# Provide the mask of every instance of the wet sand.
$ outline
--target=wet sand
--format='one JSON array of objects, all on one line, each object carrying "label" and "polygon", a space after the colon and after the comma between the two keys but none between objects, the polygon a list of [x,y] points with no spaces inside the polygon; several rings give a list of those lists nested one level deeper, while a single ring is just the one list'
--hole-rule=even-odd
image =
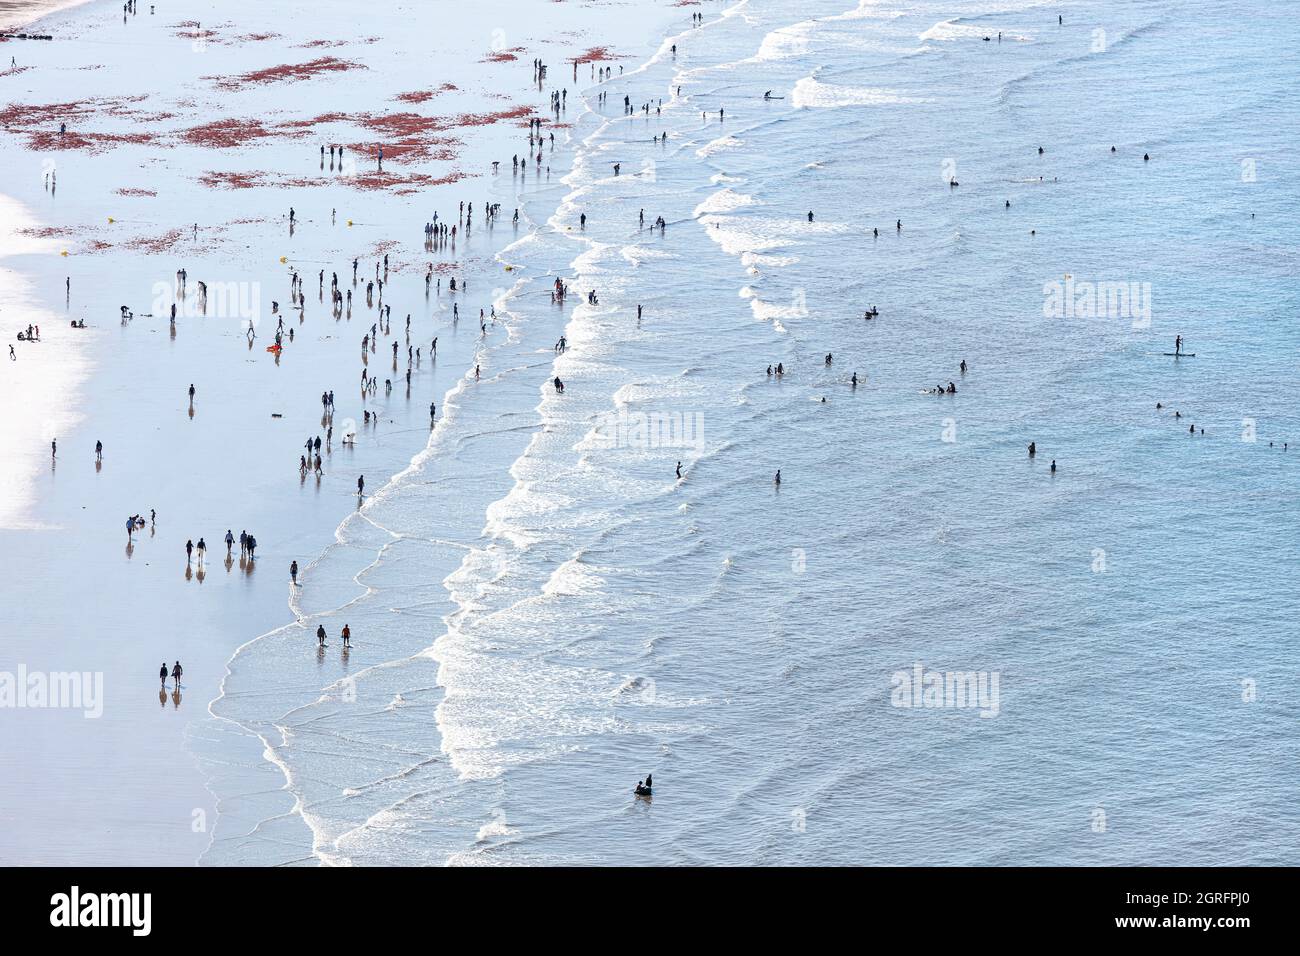
[{"label": "wet sand", "polygon": [[[17,559],[0,669],[103,673],[103,713],[89,720],[76,710],[18,709],[4,713],[6,735],[23,743],[0,756],[0,858],[9,863],[192,864],[209,843],[216,806],[189,749],[192,734],[238,761],[260,753],[256,740],[215,732],[207,712],[235,647],[289,621],[289,561],[306,568],[356,503],[356,477],[375,493],[429,440],[428,407],[472,371],[482,342],[476,316],[510,280],[491,256],[515,237],[509,156],[527,151],[525,115],[547,102],[529,79],[533,51],[553,64],[546,89],[573,82],[563,59],[592,46],[583,29],[618,13],[548,9],[545,18],[525,25],[502,3],[466,15],[466,33],[477,46],[441,52],[438,71],[402,52],[408,13],[367,16],[365,39],[345,10],[330,9],[305,19],[252,4],[183,3],[121,21],[120,10],[99,4],[51,16],[34,27],[64,36],[0,89],[6,108],[0,155],[18,174],[11,192],[33,222],[3,263],[10,274],[0,318],[9,337],[31,320],[42,326],[42,342],[21,345],[14,371],[0,386],[11,415],[3,440],[23,450],[4,467],[6,507],[0,546]],[[363,399],[358,388],[361,336],[377,318],[363,291],[385,251],[394,270],[384,293],[393,333],[368,360],[371,374],[393,379],[393,393]],[[436,211],[451,219],[460,200],[475,202],[475,231],[453,250],[421,249],[422,225]],[[334,445],[320,478],[299,479],[297,464],[305,437],[325,434],[319,394],[335,390]],[[352,319],[335,319],[317,293],[320,268],[354,293]],[[257,562],[225,561],[226,528],[257,534]],[[224,306],[193,315],[197,280],[233,286]],[[179,268],[188,270],[187,296],[174,333],[164,315]],[[423,356],[406,395],[404,323],[407,312]],[[272,299],[296,334],[278,361],[266,351],[276,327]],[[158,689],[157,666],[180,659],[186,672],[180,695]],[[359,427],[356,448],[340,446],[344,419],[362,420],[363,409],[379,414],[378,428]],[[450,275],[470,278],[459,327],[451,325]],[[321,169],[318,146],[346,142],[350,167]],[[306,301],[303,319],[288,308],[290,269],[301,274]],[[319,62],[330,55],[350,66],[295,75],[281,65]],[[187,565],[184,544],[203,536],[209,548],[205,568]],[[125,517],[152,509],[159,517],[127,543]],[[551,182],[530,172],[523,187],[542,198],[559,189],[559,169]],[[425,297],[423,274],[427,262],[436,264],[444,292]],[[493,57],[505,21],[522,52]],[[482,202],[504,204],[494,236],[484,227]],[[167,91],[150,90],[139,69],[143,50],[150,76],[169,76]],[[258,338],[250,349],[244,330],[251,302]],[[367,150],[389,142],[383,174]],[[392,338],[401,341],[399,370],[392,371]],[[121,325],[118,304],[128,304],[137,317]],[[490,160],[504,160],[504,179],[491,176]],[[352,286],[352,257],[360,257],[359,285]],[[437,363],[428,356],[431,336],[439,335]],[[315,654],[314,638],[304,632],[304,654]],[[286,218],[290,204],[298,216],[292,236]],[[194,21],[214,26],[195,37]]]},{"label": "wet sand", "polygon": [[[0,32],[26,32],[24,28],[39,18],[51,13],[80,5],[88,0],[0,0]],[[37,29],[31,32],[39,33],[44,31]]]}]

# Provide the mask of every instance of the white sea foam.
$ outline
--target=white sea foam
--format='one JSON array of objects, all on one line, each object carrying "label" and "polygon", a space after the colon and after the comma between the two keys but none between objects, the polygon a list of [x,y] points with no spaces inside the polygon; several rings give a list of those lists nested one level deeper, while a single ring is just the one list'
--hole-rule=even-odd
[{"label": "white sea foam", "polygon": [[702,158],[707,158],[725,150],[732,149],[744,145],[742,141],[730,135],[727,135],[711,141],[696,151],[696,155]]},{"label": "white sea foam", "polygon": [[925,98],[911,97],[883,88],[852,87],[827,84],[810,77],[805,77],[797,82],[791,92],[792,105],[796,108],[833,108],[851,106],[867,106],[927,102]]}]

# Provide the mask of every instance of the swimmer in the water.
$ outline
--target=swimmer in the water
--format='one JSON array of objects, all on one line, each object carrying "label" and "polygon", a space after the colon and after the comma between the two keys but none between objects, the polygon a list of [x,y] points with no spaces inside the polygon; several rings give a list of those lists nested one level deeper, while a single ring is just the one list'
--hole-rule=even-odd
[{"label": "swimmer in the water", "polygon": [[778,486],[781,484],[781,471],[778,469],[775,474],[774,479],[774,484]]}]

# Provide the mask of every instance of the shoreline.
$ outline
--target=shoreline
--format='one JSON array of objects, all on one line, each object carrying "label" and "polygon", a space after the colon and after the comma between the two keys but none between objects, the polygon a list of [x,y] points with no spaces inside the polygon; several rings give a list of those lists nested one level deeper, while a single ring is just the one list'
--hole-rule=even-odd
[{"label": "shoreline", "polygon": [[[233,368],[226,366],[223,373],[206,355],[214,348],[224,351],[241,340],[238,326],[225,326],[219,319],[189,316],[179,321],[177,334],[168,337],[166,318],[151,318],[147,313],[149,306],[141,301],[140,288],[157,287],[173,266],[185,265],[192,279],[204,277],[211,283],[213,276],[211,265],[204,269],[203,237],[199,238],[196,251],[185,250],[186,241],[167,238],[165,246],[159,246],[162,256],[153,253],[154,238],[159,229],[165,227],[165,221],[152,226],[141,221],[138,213],[133,214],[126,207],[149,208],[149,219],[158,212],[167,212],[151,194],[175,196],[187,194],[196,199],[203,199],[202,187],[169,181],[172,177],[165,176],[161,179],[154,173],[112,182],[119,198],[105,202],[103,198],[83,211],[78,210],[79,219],[97,218],[97,207],[105,212],[98,214],[99,221],[111,223],[108,231],[101,226],[73,242],[61,237],[69,235],[69,220],[57,212],[71,203],[76,208],[85,190],[88,175],[94,175],[95,164],[70,154],[59,157],[57,198],[47,190],[35,194],[44,197],[45,213],[38,207],[34,213],[43,224],[35,230],[48,238],[47,246],[67,243],[71,254],[65,259],[38,258],[21,264],[30,267],[30,282],[37,295],[56,281],[62,286],[61,276],[65,265],[72,278],[69,311],[74,315],[86,315],[88,328],[81,334],[101,339],[93,351],[99,362],[84,384],[85,401],[94,409],[88,417],[84,415],[80,425],[70,426],[66,433],[59,436],[59,467],[51,475],[37,481],[34,486],[37,502],[34,512],[38,519],[31,530],[11,530],[6,534],[27,535],[25,543],[11,542],[12,547],[33,557],[31,573],[54,581],[62,578],[59,542],[74,534],[80,550],[85,550],[88,543],[110,541],[120,523],[115,514],[126,514],[156,507],[159,513],[158,525],[145,528],[144,535],[127,551],[127,560],[116,567],[102,564],[102,559],[95,559],[97,579],[94,590],[109,589],[104,593],[124,597],[149,595],[148,601],[158,607],[148,610],[149,617],[158,612],[183,619],[188,637],[179,636],[167,637],[171,629],[161,620],[153,624],[140,620],[138,613],[122,619],[117,625],[109,608],[101,603],[100,614],[108,613],[111,617],[103,618],[97,630],[104,633],[96,643],[103,649],[87,653],[87,648],[69,648],[74,658],[81,658],[84,666],[92,666],[108,674],[105,718],[95,723],[89,734],[81,726],[66,723],[62,717],[33,728],[43,734],[53,731],[56,736],[48,739],[50,748],[47,760],[57,760],[72,767],[74,775],[86,772],[98,762],[92,754],[97,750],[120,750],[128,739],[135,742],[129,744],[131,756],[123,766],[137,782],[120,774],[109,776],[113,803],[122,800],[138,805],[146,803],[156,808],[146,815],[172,822],[160,828],[154,825],[142,831],[129,822],[130,814],[124,817],[120,838],[106,840],[100,851],[105,857],[125,862],[191,864],[208,854],[223,815],[218,800],[221,794],[211,788],[212,779],[204,766],[212,758],[218,764],[231,752],[242,753],[245,757],[254,752],[258,761],[263,758],[255,741],[232,739],[214,731],[207,723],[208,717],[198,718],[194,708],[206,697],[209,710],[219,698],[219,687],[225,680],[212,681],[212,693],[206,695],[201,688],[208,683],[208,675],[221,675],[239,649],[257,638],[244,637],[230,643],[223,649],[224,640],[212,640],[216,635],[263,635],[295,626],[292,611],[286,607],[284,595],[287,582],[280,584],[280,577],[290,558],[295,557],[304,565],[304,554],[319,554],[339,526],[340,517],[347,523],[346,503],[349,499],[345,488],[338,488],[347,481],[339,471],[342,454],[343,468],[347,472],[346,460],[355,456],[373,484],[376,477],[404,473],[427,447],[427,414],[417,400],[402,406],[381,402],[385,407],[385,419],[373,438],[366,439],[359,433],[357,449],[344,451],[337,443],[337,429],[333,456],[327,456],[325,482],[313,497],[302,499],[296,505],[283,499],[284,490],[272,490],[284,480],[277,476],[273,463],[284,458],[294,444],[290,439],[284,448],[284,439],[274,439],[274,432],[284,432],[285,425],[277,425],[270,433],[263,425],[246,430],[236,459],[214,458],[203,437],[203,423],[206,417],[215,424],[224,421],[227,435],[236,434],[227,430],[234,421],[230,415],[253,412],[260,407],[260,414],[265,414],[267,402],[257,399],[256,385],[265,364],[260,343],[270,334],[270,330],[259,329],[259,345],[254,349],[243,351],[242,365]],[[310,378],[321,382],[321,373],[327,366],[336,369],[322,376],[326,385],[346,381],[345,369],[354,364],[348,357],[351,347],[341,349],[329,341],[338,336],[333,331],[314,343],[313,329],[319,334],[325,330],[320,323],[330,321],[322,313],[322,304],[315,304],[300,331],[304,332],[286,353],[278,378],[284,380],[284,386],[274,386],[274,392],[260,398],[270,398],[271,408],[285,412],[284,421],[307,418],[308,424],[291,431],[311,429],[313,433],[322,429],[322,424],[311,424]],[[458,380],[463,384],[466,367],[472,371],[474,363],[473,357],[480,347],[473,342],[472,324],[473,316],[462,308],[462,322],[459,331],[448,324],[446,316],[452,307],[445,288],[448,272],[439,272],[443,288],[441,301],[437,298],[426,299],[423,326],[433,331],[441,327],[438,362],[435,366],[427,357],[417,375],[417,383],[432,376],[441,419],[444,396],[448,394],[448,385]],[[475,129],[473,139],[464,134],[458,150],[463,156],[457,163],[465,163],[469,157],[479,157],[468,167],[477,171],[478,178],[458,184],[454,178],[445,185],[433,187],[439,195],[453,199],[457,196],[481,200],[483,187],[490,185],[486,160],[492,156],[509,155],[510,144],[523,131],[493,133],[490,125],[482,128],[485,136]],[[206,534],[211,556],[206,573],[202,570],[191,580],[192,567],[182,567],[187,581],[192,587],[196,581],[204,592],[216,587],[215,602],[203,599],[198,606],[181,591],[170,597],[172,586],[166,583],[170,575],[159,567],[155,535],[170,542],[163,552],[168,556],[162,563],[170,565],[174,551],[188,536],[196,540],[201,529]],[[146,720],[129,701],[150,686],[149,668],[138,659],[162,655],[171,661],[176,656],[184,662],[187,674],[185,694],[174,699],[170,692],[159,697],[163,712],[170,716],[166,724],[159,726],[156,720]],[[124,225],[131,231],[145,234],[144,257],[140,258],[138,253],[128,258],[129,267],[119,276],[107,277],[106,285],[95,256],[115,255],[111,252],[96,252],[85,244],[97,234],[113,233]],[[56,820],[75,829],[93,827],[92,820],[102,817],[100,812],[91,807],[76,805],[76,794],[80,788],[75,788],[62,796],[57,796],[38,811],[34,807],[28,812],[33,836],[48,830]],[[470,275],[470,290],[483,290],[493,272],[499,269],[490,253],[484,260],[481,250],[486,237],[481,233],[462,237],[460,252],[453,252],[454,260],[460,263],[452,274]],[[242,525],[250,525],[249,530],[257,533],[263,545],[259,549],[257,565],[266,569],[257,574],[241,560],[237,569],[233,562],[225,562],[224,572],[221,567],[219,537],[226,527],[233,524],[236,534]],[[14,622],[18,629],[33,634],[62,634],[71,636],[79,633],[77,609],[69,607],[66,611],[41,613],[36,609],[18,614]],[[399,256],[394,277],[393,312],[415,305],[420,295],[414,294],[419,282],[416,264]],[[28,847],[20,840],[12,850],[16,858],[35,862],[56,863],[63,860],[82,859],[74,845],[62,846],[46,842],[42,847]],[[69,17],[67,45],[79,43],[79,35],[93,35],[99,30],[114,27],[98,17],[93,7],[50,15]],[[121,427],[131,420],[131,409],[143,401],[151,404],[161,401],[164,408],[171,405],[177,418],[158,421],[152,414],[148,420],[151,428],[122,432]],[[54,669],[56,665],[49,653],[58,646],[52,642],[23,641],[9,650],[17,659],[31,661],[34,668],[44,663],[46,669]],[[75,460],[88,441],[91,445],[96,438],[103,438],[106,450],[103,466],[87,479],[74,474],[81,469],[67,460]],[[31,776],[47,769],[39,763],[13,773],[8,789],[11,795],[26,793],[33,796],[45,788]],[[106,526],[101,529],[81,518],[74,522],[50,522],[44,515],[69,515],[82,510],[76,501],[87,495],[98,495],[93,511]],[[238,231],[258,233],[267,229],[255,215],[253,226],[229,224],[216,232],[217,249],[233,250],[228,237]],[[418,216],[426,214],[422,211],[411,214],[409,203],[399,200],[397,206],[409,210],[399,218],[407,223],[403,231],[397,233],[401,247],[410,243],[412,229],[418,232]],[[342,264],[353,252],[342,252],[348,248],[361,252],[362,261],[372,266],[375,260],[357,248],[356,240],[339,232],[344,247],[330,257],[342,274]],[[275,298],[287,297],[287,279],[268,282],[261,279],[263,309]],[[119,328],[107,305],[118,301],[130,303],[137,316],[132,322]],[[476,70],[515,73],[522,67],[524,79],[527,75],[527,61],[507,60],[480,67]],[[129,493],[128,487],[106,494],[91,489],[115,487],[122,481],[127,486],[157,487],[161,479],[165,493],[151,492],[142,501],[138,493]],[[183,396],[186,385],[191,378],[198,380],[198,398],[187,417],[183,401],[178,404],[170,396]],[[195,475],[187,463],[202,462],[201,501],[190,497],[187,490]],[[318,211],[315,222],[308,218],[302,220],[298,242],[310,242],[312,234],[322,228]],[[130,633],[149,635],[150,643],[161,644],[152,651],[136,648],[137,642],[126,637],[127,632],[115,633],[120,627],[130,627]],[[250,265],[255,276],[260,268],[247,252],[235,253],[234,266],[246,275]],[[233,407],[223,408],[219,395],[230,387],[239,388],[249,398],[240,398]],[[180,10],[168,9],[166,18],[156,17],[154,23],[145,25],[154,29],[168,27],[176,17],[185,15],[183,6]],[[353,399],[345,398],[345,389],[337,388],[341,417],[347,402],[350,413],[359,418],[361,409]],[[175,521],[201,503],[205,518],[194,522],[193,517],[185,520],[186,528],[176,528]],[[442,209],[445,214],[450,203],[429,194],[420,205],[422,209]],[[125,657],[133,658],[125,672],[114,660],[118,646],[135,648]],[[272,250],[284,240],[253,236],[254,247]],[[76,62],[67,60],[75,46],[60,45],[64,73]],[[582,52],[584,40],[558,40],[579,56]],[[462,305],[488,304],[481,297],[481,291],[473,291]],[[251,207],[241,190],[226,194],[246,209]],[[161,343],[168,357],[165,365],[158,365],[153,352]],[[106,68],[101,65],[96,84],[103,89],[112,66]],[[259,54],[264,63],[265,55],[255,42],[239,49],[249,49],[249,55]],[[469,99],[483,102],[486,109],[491,109],[491,99],[477,92]],[[368,316],[363,297],[353,305],[360,313],[358,320]],[[187,764],[197,761],[194,773],[181,772],[177,759]],[[210,224],[205,218],[200,221],[200,232],[206,236],[212,235]],[[50,330],[45,330],[44,343],[47,349],[57,340]],[[148,381],[137,381],[135,369],[149,369]],[[395,234],[392,226],[375,237],[385,242]],[[431,257],[428,252],[414,254],[416,262],[426,258],[439,259],[436,249]],[[129,30],[138,28],[137,21],[148,20],[147,15],[134,18],[125,27]],[[305,391],[285,390],[291,380],[297,380]],[[313,266],[304,265],[304,286],[308,284]],[[564,64],[551,67],[567,81]],[[304,575],[307,593],[311,593],[311,572]],[[375,229],[362,224],[358,215],[357,228],[375,233]],[[182,55],[191,54],[187,39],[180,49]],[[509,214],[508,200],[501,196],[506,218]],[[88,282],[94,291],[88,302],[85,292]],[[265,208],[266,202],[254,199],[251,206]],[[87,123],[84,119],[73,125],[76,130],[83,129]],[[200,163],[211,162],[204,154],[195,154]],[[220,269],[230,275],[231,264],[223,264]],[[29,798],[23,801],[11,800],[17,807],[30,802]],[[169,167],[175,165],[175,148],[169,159]],[[353,324],[357,338],[361,331],[359,321]],[[209,367],[209,374],[198,374],[199,367]],[[541,183],[543,194],[554,188]],[[495,230],[508,229],[507,224],[497,224]],[[58,321],[52,321],[52,329],[60,331]],[[341,213],[337,229],[344,230]],[[287,199],[291,202],[302,200],[303,196]],[[327,240],[327,245],[336,245],[337,240]],[[473,109],[467,101],[462,110]],[[561,171],[556,171],[554,181],[558,181]],[[218,194],[215,198],[221,201],[226,195]],[[245,408],[246,412],[236,413],[236,408]],[[278,15],[270,13],[264,15],[273,19]],[[314,205],[318,208],[322,200],[316,199]],[[452,374],[452,380],[445,380],[448,372]],[[51,821],[48,827],[43,821],[47,817]],[[230,594],[233,599],[223,598],[222,594]],[[238,115],[239,106],[234,106],[234,114]],[[290,141],[284,148],[294,149]],[[325,224],[330,221],[325,209]],[[51,483],[50,478],[57,476],[58,481]],[[78,757],[73,750],[83,750]],[[299,410],[290,415],[293,406]],[[234,514],[241,516],[232,522]],[[324,362],[318,370],[313,367]],[[282,266],[275,270],[284,273]],[[533,89],[533,96],[541,96]],[[372,72],[376,69],[372,59]],[[427,324],[432,318],[434,326]],[[394,399],[399,398],[395,389]],[[423,416],[424,426],[419,425]]]}]

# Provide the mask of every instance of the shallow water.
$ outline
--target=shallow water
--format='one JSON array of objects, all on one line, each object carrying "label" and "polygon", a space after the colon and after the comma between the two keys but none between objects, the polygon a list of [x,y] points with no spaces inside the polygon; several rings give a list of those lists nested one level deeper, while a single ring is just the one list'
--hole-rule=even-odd
[{"label": "shallow water", "polygon": [[[1288,682],[1297,608],[1295,476],[1300,420],[1290,399],[1297,299],[1294,200],[1283,179],[1296,147],[1292,17],[1265,3],[1230,12],[1203,2],[1079,3],[1067,8],[1011,1],[973,6],[748,0],[730,8],[702,5],[707,23],[608,85],[609,99],[578,122],[567,196],[530,199],[545,228],[499,254],[525,278],[500,303],[503,330],[484,350],[484,380],[453,396],[427,452],[339,531],[339,544],[317,560],[303,625],[256,640],[237,654],[215,714],[259,731],[290,781],[275,812],[302,813],[318,860],[360,863],[609,863],[1154,864],[1295,863],[1300,821],[1288,792],[1298,766]],[[891,685],[914,668],[996,674],[999,696],[982,707],[900,708]],[[1137,314],[1044,316],[1047,282],[1137,282]],[[350,623],[366,664],[301,664],[317,620]],[[303,855],[221,824],[205,862],[273,862]],[[571,303],[555,307],[546,292],[555,275],[571,277]],[[647,771],[657,779],[652,803],[629,793]],[[1180,333],[1196,359],[1165,358]],[[620,116],[623,95],[651,112]],[[922,394],[952,379],[957,395]]]}]

